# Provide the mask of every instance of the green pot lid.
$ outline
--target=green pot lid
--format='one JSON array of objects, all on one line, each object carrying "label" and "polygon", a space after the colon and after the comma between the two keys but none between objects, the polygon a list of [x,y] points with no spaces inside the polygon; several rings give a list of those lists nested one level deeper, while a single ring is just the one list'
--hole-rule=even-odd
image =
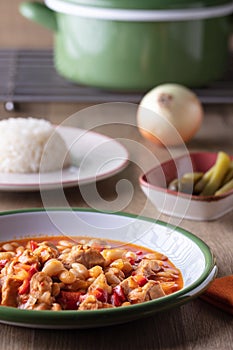
[{"label": "green pot lid", "polygon": [[122,21],[134,21],[147,22],[182,21],[197,20],[227,16],[233,13],[233,2],[216,0],[203,0],[199,2],[196,2],[188,0],[176,0],[175,5],[173,0],[153,0],[155,1],[147,0],[142,1],[140,0],[76,0],[71,1],[63,0],[44,0],[47,6],[51,9],[57,12],[87,18]]},{"label": "green pot lid", "polygon": [[201,8],[213,6],[220,6],[226,4],[233,3],[228,0],[142,0],[83,0],[63,0],[63,2],[85,6],[97,7],[106,8],[129,9],[139,9],[143,10],[160,9],[174,9]]}]

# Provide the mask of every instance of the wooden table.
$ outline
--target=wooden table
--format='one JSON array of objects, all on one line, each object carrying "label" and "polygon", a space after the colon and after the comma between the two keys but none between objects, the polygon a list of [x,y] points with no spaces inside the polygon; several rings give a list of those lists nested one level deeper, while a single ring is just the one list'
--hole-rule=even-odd
[{"label": "wooden table", "polygon": [[[174,349],[181,350],[214,350],[218,349],[225,350],[233,349],[233,317],[211,306],[199,299],[189,303],[173,310],[158,314],[156,316],[122,325],[108,327],[104,329],[76,330],[51,330],[29,329],[4,325],[0,325],[0,350],[57,350],[61,349],[104,350],[108,349],[115,350],[136,350]],[[122,210],[136,214],[143,214],[155,218],[158,214],[152,204],[148,203],[138,184],[138,177],[142,171],[138,165],[142,165],[144,169],[152,166],[144,155],[149,151],[162,162],[169,156],[166,151],[153,145],[142,138],[135,127],[110,125],[98,127],[97,131],[115,138],[119,137],[125,140],[134,140],[137,145],[142,145],[146,147],[135,155],[132,146],[130,152],[132,161],[126,169],[117,175],[100,182],[97,187],[101,198],[111,202],[116,198],[116,185],[120,179],[128,179],[134,187],[133,198]],[[47,48],[52,46],[52,34],[45,29],[29,22],[21,17],[18,12],[18,6],[21,0],[2,1],[0,16],[0,48]],[[218,276],[233,274],[233,212],[216,221],[203,222],[184,220],[180,221],[161,214],[162,220],[178,224],[204,240],[211,248],[215,254],[219,271]],[[187,146],[189,150],[206,150],[215,151],[222,150],[233,154],[233,105],[226,106],[205,106],[205,118],[201,129],[196,136]],[[33,116],[47,119],[54,123],[61,123],[72,114],[88,106],[72,104],[38,104],[33,103],[20,106],[20,112],[11,114],[6,112],[0,104],[0,114],[1,118],[12,116]],[[37,207],[44,207],[39,192],[20,193],[6,192],[0,192],[0,211]],[[68,202],[71,206],[84,207],[89,206],[82,197],[81,192],[77,189],[66,189],[65,194]],[[60,197],[51,192],[51,206],[59,206],[63,204]],[[79,127],[88,128],[88,118],[84,117],[79,119]],[[179,147],[174,149],[173,153],[179,155],[183,151]],[[119,116],[115,115],[115,120],[119,121]]]},{"label": "wooden table", "polygon": [[[209,349],[233,349],[233,317],[209,305],[198,298],[191,302],[173,310],[161,313],[156,316],[122,325],[112,326],[102,329],[80,330],[66,330],[62,331],[52,330],[28,329],[4,325],[0,326],[1,343],[0,348],[7,350],[21,349],[25,350],[40,349],[120,349]],[[141,164],[145,169],[153,165],[142,161],[144,154],[150,151],[161,161],[166,159],[168,155],[164,149],[155,146],[141,137],[136,127],[111,123],[106,126],[100,126],[96,130],[112,137],[121,138],[123,143],[134,140],[135,144],[146,147],[135,155],[131,146],[130,157],[132,161],[127,168],[117,175],[100,182],[97,187],[101,197],[110,202],[116,198],[116,183],[122,179],[128,179],[134,187],[133,199],[122,210],[132,213],[141,214],[157,218],[158,213],[152,204],[148,203],[138,184],[138,177],[142,171],[137,164]],[[219,271],[218,276],[233,274],[233,212],[216,221],[203,222],[184,220],[178,222],[180,226],[189,230],[205,241],[211,248],[215,254]],[[222,150],[233,154],[232,130],[233,126],[233,106],[206,106],[204,122],[196,137],[187,146],[189,150],[208,150],[215,151]],[[21,106],[21,112],[14,115],[18,116],[33,115],[40,117],[45,117],[54,123],[60,123],[83,106],[62,104],[58,105],[49,104],[41,105],[30,104]],[[43,205],[39,192],[18,193],[8,192],[0,192],[0,211],[12,209],[42,207]],[[65,194],[68,202],[71,206],[82,207],[91,206],[82,198],[82,194],[78,189],[65,189]],[[51,191],[51,206],[63,206],[62,199]],[[88,128],[89,121],[79,113],[79,125],[84,128]],[[162,215],[160,219],[177,224],[176,219]],[[179,147],[173,149],[174,154],[180,154],[183,150]],[[1,116],[9,118],[9,114],[2,110]],[[97,115],[98,124],[104,121]]]}]

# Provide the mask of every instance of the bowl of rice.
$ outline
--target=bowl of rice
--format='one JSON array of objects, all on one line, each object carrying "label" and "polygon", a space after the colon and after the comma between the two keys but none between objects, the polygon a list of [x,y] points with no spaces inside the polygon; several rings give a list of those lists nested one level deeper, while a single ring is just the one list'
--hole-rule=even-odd
[{"label": "bowl of rice", "polygon": [[43,173],[56,171],[69,166],[71,162],[69,152],[65,142],[54,126],[50,122],[43,119],[29,117],[27,118],[13,118],[5,119],[0,121],[0,173]]}]

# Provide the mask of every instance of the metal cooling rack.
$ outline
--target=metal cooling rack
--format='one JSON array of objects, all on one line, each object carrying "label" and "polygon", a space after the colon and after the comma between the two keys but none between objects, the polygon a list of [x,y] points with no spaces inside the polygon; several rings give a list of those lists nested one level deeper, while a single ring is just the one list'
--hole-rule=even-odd
[{"label": "metal cooling rack", "polygon": [[[112,92],[74,84],[67,81],[58,75],[53,64],[53,55],[52,50],[0,50],[0,102],[4,103],[6,110],[10,111],[14,109],[15,103],[32,102],[67,102],[90,103],[117,102],[127,102],[138,103],[144,94],[134,93],[126,93]],[[203,103],[233,103],[233,56],[232,54],[230,65],[231,69],[223,80],[215,82],[208,86],[194,90]]]}]

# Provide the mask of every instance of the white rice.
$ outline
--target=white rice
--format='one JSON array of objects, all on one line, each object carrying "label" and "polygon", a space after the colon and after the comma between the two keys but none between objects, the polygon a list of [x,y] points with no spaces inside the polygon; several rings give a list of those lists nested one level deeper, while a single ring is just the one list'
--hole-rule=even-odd
[{"label": "white rice", "polygon": [[42,119],[30,118],[11,118],[0,121],[0,172],[9,173],[31,173],[56,171],[69,165],[70,159],[67,147],[61,136],[55,129],[50,122]]}]

